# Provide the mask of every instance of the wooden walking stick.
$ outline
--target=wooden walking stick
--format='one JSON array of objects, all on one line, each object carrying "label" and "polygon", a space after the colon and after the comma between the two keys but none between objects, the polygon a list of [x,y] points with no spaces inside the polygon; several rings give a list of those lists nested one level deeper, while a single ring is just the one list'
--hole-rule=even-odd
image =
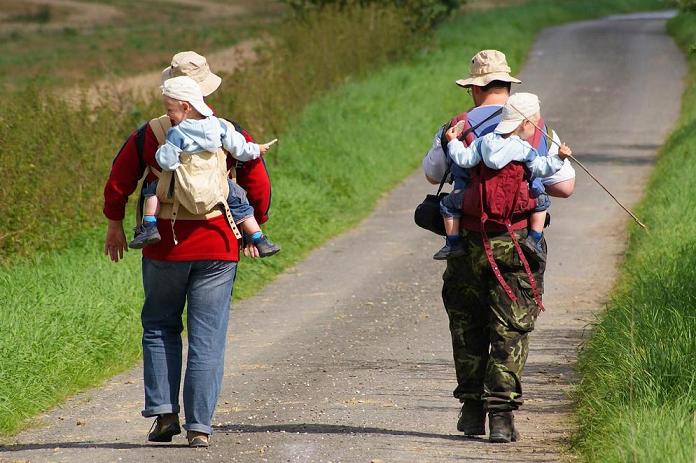
[{"label": "wooden walking stick", "polygon": [[[624,210],[634,219],[637,224],[647,231],[647,227],[639,220],[637,216],[619,201],[589,170],[576,158],[571,154],[569,157],[583,169],[608,195]],[[553,143],[560,148],[560,145],[542,129],[535,123],[526,116],[518,109],[513,105],[509,105],[528,121],[544,135],[548,139]]]}]

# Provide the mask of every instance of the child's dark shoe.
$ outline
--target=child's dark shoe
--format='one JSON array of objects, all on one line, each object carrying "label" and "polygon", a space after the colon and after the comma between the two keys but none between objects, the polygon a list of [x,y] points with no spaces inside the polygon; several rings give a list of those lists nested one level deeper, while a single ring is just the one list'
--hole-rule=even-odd
[{"label": "child's dark shoe", "polygon": [[466,252],[463,242],[451,243],[447,242],[438,252],[434,254],[433,259],[438,260],[445,260],[458,257],[463,256]]},{"label": "child's dark shoe", "polygon": [[546,260],[544,251],[542,245],[541,239],[535,239],[530,233],[524,240],[520,241],[520,247],[529,254],[537,257],[542,262]]},{"label": "child's dark shoe", "polygon": [[261,237],[253,240],[253,244],[255,245],[259,252],[260,257],[268,257],[278,253],[281,249],[280,247],[272,242],[263,234]]},{"label": "child's dark shoe", "polygon": [[135,235],[133,240],[129,243],[129,247],[133,249],[140,249],[148,245],[159,242],[161,238],[157,228],[156,222],[145,222],[135,229]]}]

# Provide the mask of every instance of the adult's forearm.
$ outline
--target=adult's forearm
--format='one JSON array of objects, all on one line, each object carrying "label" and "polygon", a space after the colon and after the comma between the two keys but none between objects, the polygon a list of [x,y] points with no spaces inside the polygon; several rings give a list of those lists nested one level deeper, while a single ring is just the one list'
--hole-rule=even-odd
[{"label": "adult's forearm", "polygon": [[561,198],[568,198],[573,194],[575,185],[575,178],[571,178],[554,184],[545,186],[546,192],[551,196]]}]

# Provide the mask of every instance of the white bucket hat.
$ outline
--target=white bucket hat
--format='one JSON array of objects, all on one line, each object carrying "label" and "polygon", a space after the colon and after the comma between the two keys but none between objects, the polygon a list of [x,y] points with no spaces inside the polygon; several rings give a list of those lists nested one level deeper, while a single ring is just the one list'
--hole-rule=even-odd
[{"label": "white bucket hat", "polygon": [[468,87],[473,86],[482,87],[493,81],[500,81],[520,84],[522,82],[510,75],[511,69],[507,63],[505,54],[497,50],[482,50],[475,55],[471,60],[469,67],[469,77],[464,79],[457,80],[456,84],[462,87]]},{"label": "white bucket hat", "polygon": [[495,127],[495,133],[502,134],[507,134],[512,132],[526,119],[530,119],[540,113],[540,103],[538,97],[534,94],[521,92],[511,95],[504,106],[502,111],[501,122]]},{"label": "white bucket hat", "polygon": [[162,85],[168,79],[179,76],[187,76],[192,78],[200,87],[204,97],[210,95],[220,86],[222,79],[218,76],[212,73],[208,64],[206,58],[193,51],[186,51],[175,54],[172,59],[171,65],[162,71],[161,80]]},{"label": "white bucket hat", "polygon": [[161,85],[162,94],[173,99],[188,102],[202,115],[207,117],[213,115],[213,111],[204,101],[201,89],[195,80],[187,76],[180,76],[168,79]]}]

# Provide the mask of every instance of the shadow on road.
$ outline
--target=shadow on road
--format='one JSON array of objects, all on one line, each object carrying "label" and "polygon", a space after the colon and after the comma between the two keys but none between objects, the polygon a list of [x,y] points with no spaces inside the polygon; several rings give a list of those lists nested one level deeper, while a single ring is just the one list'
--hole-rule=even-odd
[{"label": "shadow on road", "polygon": [[245,425],[241,424],[220,426],[213,427],[218,432],[255,433],[296,433],[319,434],[375,434],[416,437],[431,439],[442,439],[456,441],[481,441],[483,438],[460,435],[456,435],[429,433],[415,431],[393,430],[381,428],[371,427],[309,423],[300,423],[298,424],[256,425]]}]

